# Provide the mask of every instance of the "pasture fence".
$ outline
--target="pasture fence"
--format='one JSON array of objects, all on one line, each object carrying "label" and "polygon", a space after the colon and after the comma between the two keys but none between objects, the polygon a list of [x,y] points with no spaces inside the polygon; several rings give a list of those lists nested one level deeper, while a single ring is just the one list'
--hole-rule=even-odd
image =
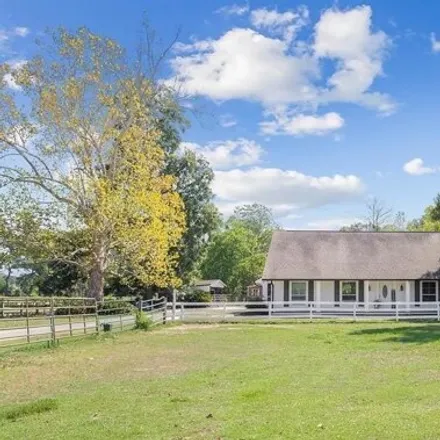
[{"label": "pasture fence", "polygon": [[96,334],[107,331],[123,331],[135,327],[135,310],[141,310],[150,318],[152,326],[166,323],[166,298],[155,300],[142,301],[133,304],[125,300],[119,300],[111,299],[100,302],[90,298],[42,297],[0,297],[0,348],[5,347],[43,342],[53,345],[64,338]]}]

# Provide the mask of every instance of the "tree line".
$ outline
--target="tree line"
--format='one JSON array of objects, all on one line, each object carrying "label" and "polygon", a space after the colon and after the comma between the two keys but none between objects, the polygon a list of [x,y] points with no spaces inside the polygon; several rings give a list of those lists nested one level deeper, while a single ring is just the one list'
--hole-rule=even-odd
[{"label": "tree line", "polygon": [[366,213],[363,219],[348,226],[341,227],[341,231],[350,232],[360,232],[364,231],[377,232],[409,231],[418,232],[440,232],[440,193],[438,193],[433,200],[432,204],[428,205],[425,209],[421,217],[407,221],[404,211],[399,211],[394,214],[392,209],[376,197],[366,203]]}]

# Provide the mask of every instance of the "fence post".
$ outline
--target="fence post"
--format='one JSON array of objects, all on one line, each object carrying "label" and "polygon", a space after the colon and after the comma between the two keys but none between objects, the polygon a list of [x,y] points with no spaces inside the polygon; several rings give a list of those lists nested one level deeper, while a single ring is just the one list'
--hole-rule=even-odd
[{"label": "fence post", "polygon": [[181,314],[180,312],[181,317],[180,319],[183,323],[184,319],[184,305],[185,304],[181,303]]},{"label": "fence post", "polygon": [[85,297],[83,300],[83,324],[84,334],[87,334],[86,321],[86,312],[85,314],[86,310],[85,303]]},{"label": "fence post", "polygon": [[26,321],[27,339],[28,344],[30,341],[30,336],[29,319],[29,314],[28,303],[28,299],[27,297],[25,301],[26,311]]},{"label": "fence post", "polygon": [[167,309],[166,300],[165,297],[162,306],[162,324],[165,325],[166,323]]},{"label": "fence post", "polygon": [[172,300],[172,321],[174,322],[176,319],[176,306],[177,294],[176,289],[173,289]]},{"label": "fence post", "polygon": [[440,304],[438,301],[437,304],[437,320],[440,321]]},{"label": "fence post", "polygon": [[56,335],[55,316],[54,302],[54,298],[52,295],[50,303],[50,318],[51,338],[51,342],[54,347],[56,343]]},{"label": "fence post", "polygon": [[98,304],[96,299],[95,298],[93,303],[95,308],[96,330],[96,332],[99,336],[100,328],[99,321]]},{"label": "fence post", "polygon": [[269,318],[273,317],[272,316],[272,302],[270,301],[268,306],[269,310]]},{"label": "fence post", "polygon": [[311,322],[313,319],[313,307],[310,306],[310,304],[308,304],[309,310],[309,318]]},{"label": "fence post", "polygon": [[353,316],[355,321],[357,321],[357,303],[354,303],[353,310]]},{"label": "fence post", "polygon": [[226,309],[227,301],[224,301],[223,308],[223,321],[227,320],[226,319]]},{"label": "fence post", "polygon": [[68,311],[69,327],[69,332],[70,336],[73,336],[72,326],[71,313],[71,303],[69,299]]},{"label": "fence post", "polygon": [[396,321],[399,321],[399,310],[398,308],[399,304],[397,301],[395,305],[396,307]]}]

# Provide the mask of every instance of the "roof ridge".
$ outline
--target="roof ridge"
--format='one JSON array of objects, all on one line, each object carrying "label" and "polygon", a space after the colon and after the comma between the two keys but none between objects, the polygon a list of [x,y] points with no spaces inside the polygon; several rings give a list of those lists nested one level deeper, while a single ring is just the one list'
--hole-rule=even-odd
[{"label": "roof ridge", "polygon": [[309,230],[305,229],[296,229],[298,230],[290,229],[278,229],[273,232],[282,232],[305,233],[310,233],[314,232],[319,233],[324,233],[347,234],[440,234],[440,231],[348,231],[332,230],[310,229]]}]

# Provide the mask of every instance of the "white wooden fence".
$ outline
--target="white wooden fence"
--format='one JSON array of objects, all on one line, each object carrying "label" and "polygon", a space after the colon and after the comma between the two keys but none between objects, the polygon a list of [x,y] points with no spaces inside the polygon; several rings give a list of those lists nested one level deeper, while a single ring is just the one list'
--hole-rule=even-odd
[{"label": "white wooden fence", "polygon": [[440,302],[379,302],[360,303],[356,302],[325,302],[293,301],[291,302],[235,302],[213,303],[190,303],[184,302],[168,303],[168,320],[190,322],[241,321],[250,320],[303,319],[332,319],[371,320],[383,319],[394,320],[406,320],[423,319],[440,321]]}]

